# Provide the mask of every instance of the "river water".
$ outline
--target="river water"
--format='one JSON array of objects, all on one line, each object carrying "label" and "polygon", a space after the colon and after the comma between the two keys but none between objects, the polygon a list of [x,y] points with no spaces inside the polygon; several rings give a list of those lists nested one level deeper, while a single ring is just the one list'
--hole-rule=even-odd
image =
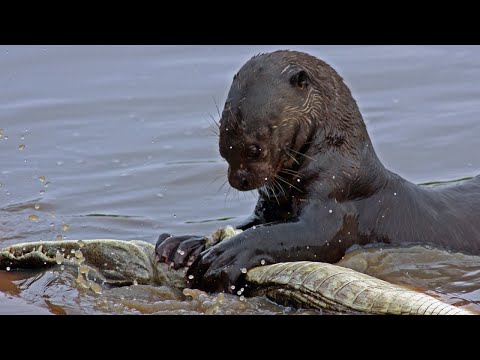
[{"label": "river water", "polygon": [[[189,234],[208,234],[223,226],[234,224],[250,214],[255,203],[255,195],[228,191],[228,185],[222,187],[227,164],[219,157],[216,137],[212,134],[210,115],[218,119],[216,104],[222,107],[234,73],[254,54],[284,48],[306,51],[330,63],[344,78],[358,102],[378,156],[389,169],[416,183],[451,180],[480,174],[480,46],[0,46],[0,248],[17,243],[62,238],[69,239],[111,238],[155,242],[160,233]],[[0,272],[0,313],[203,313],[202,301],[215,301],[210,297],[196,303],[171,290],[140,287],[111,291],[109,304],[99,304],[96,297],[72,286],[71,275],[55,269],[47,273]],[[434,251],[414,251],[410,250],[383,253],[369,250],[352,255],[364,271],[389,281],[415,287],[461,306],[480,311],[480,258]],[[221,313],[298,313],[260,298],[243,301],[227,297]]]}]

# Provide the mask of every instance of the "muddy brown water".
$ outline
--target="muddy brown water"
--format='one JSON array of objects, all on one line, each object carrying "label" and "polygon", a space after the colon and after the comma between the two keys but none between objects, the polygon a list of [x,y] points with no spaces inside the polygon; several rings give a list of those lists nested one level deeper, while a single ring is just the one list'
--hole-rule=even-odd
[{"label": "muddy brown water", "polygon": [[[250,214],[256,201],[253,193],[238,193],[222,186],[227,165],[218,154],[216,139],[211,132],[209,114],[218,117],[215,103],[222,107],[234,73],[254,54],[282,48],[305,51],[324,59],[339,71],[357,99],[379,157],[389,169],[416,183],[451,180],[480,174],[480,46],[0,46],[0,226],[0,247],[21,242],[51,240],[60,236],[67,239],[112,238],[128,240],[137,239],[154,243],[161,232],[180,234],[207,234],[229,224],[234,224]],[[119,289],[105,289],[103,296],[75,287],[75,274],[55,268],[45,272],[0,272],[0,313],[14,314],[221,313],[315,313],[310,311],[297,311],[274,304],[263,298],[240,300],[236,297],[211,295],[195,292],[193,299],[166,287],[133,286]],[[396,250],[357,250],[345,259],[349,266],[389,281],[419,289],[462,307],[480,311],[480,258],[425,249],[411,248]]]}]

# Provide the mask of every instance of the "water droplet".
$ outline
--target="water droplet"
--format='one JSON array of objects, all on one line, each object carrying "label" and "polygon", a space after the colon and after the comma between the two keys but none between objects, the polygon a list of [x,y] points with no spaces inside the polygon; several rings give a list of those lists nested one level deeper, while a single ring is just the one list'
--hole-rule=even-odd
[{"label": "water droplet", "polygon": [[261,260],[260,264],[261,262],[261,265],[265,265],[266,261],[265,263],[265,260]]},{"label": "water droplet", "polygon": [[70,225],[66,224],[63,224],[62,226],[62,230],[64,231],[68,231],[70,229]]},{"label": "water droplet", "polygon": [[80,248],[83,248],[85,246],[85,242],[82,240],[80,240],[77,242]]},{"label": "water droplet", "polygon": [[80,286],[84,287],[83,284],[85,283],[85,279],[83,278],[82,274],[79,273],[76,279],[76,281]]},{"label": "water droplet", "polygon": [[395,196],[398,194],[395,192],[394,195]]},{"label": "water droplet", "polygon": [[231,290],[234,290],[235,288],[235,286],[233,284],[231,287]]},{"label": "water droplet", "polygon": [[62,161],[58,161],[56,162],[57,166],[61,166],[65,163]]},{"label": "water droplet", "polygon": [[33,215],[33,214],[28,217],[30,221],[34,222],[38,222],[39,218],[37,215]]},{"label": "water droplet", "polygon": [[107,267],[108,265],[108,263],[104,263],[104,267]]},{"label": "water droplet", "polygon": [[19,150],[22,151],[25,149],[25,144],[22,144],[18,146]]},{"label": "water droplet", "polygon": [[[231,146],[228,148],[233,149],[233,147]],[[227,131],[228,131],[228,130],[227,129]]]},{"label": "water droplet", "polygon": [[339,239],[339,243],[343,242],[341,241],[343,240]]},{"label": "water droplet", "polygon": [[47,181],[46,183],[45,181],[44,187],[47,188],[50,184],[51,183]]},{"label": "water droplet", "polygon": [[182,250],[178,249],[177,252],[178,253],[182,256],[186,253]]},{"label": "water droplet", "polygon": [[54,227],[54,223],[50,223],[50,227]]},{"label": "water droplet", "polygon": [[55,258],[56,263],[60,265],[61,264],[63,263],[64,259],[64,255],[61,253],[57,251]]},{"label": "water droplet", "polygon": [[138,283],[136,279],[133,281],[133,285],[136,286],[138,285]]},{"label": "water droplet", "polygon": [[46,178],[45,176],[39,176],[38,178],[41,182],[45,182]]},{"label": "water droplet", "polygon": [[332,179],[335,179],[335,176],[332,176]]},{"label": "water droplet", "polygon": [[245,301],[245,297],[243,295],[239,297],[240,302],[241,301]]},{"label": "water droplet", "polygon": [[161,193],[157,193],[156,196],[160,198],[163,198],[164,196],[165,195]]},{"label": "water droplet", "polygon": [[10,271],[10,267],[6,267],[6,271]]},{"label": "water droplet", "polygon": [[193,275],[189,275],[188,278],[190,280],[194,279],[194,276]]},{"label": "water droplet", "polygon": [[102,289],[101,286],[96,283],[92,281],[91,283],[90,281],[90,289],[94,291],[96,294],[100,294],[102,293]]},{"label": "water droplet", "polygon": [[78,260],[79,259],[83,258],[83,254],[80,250],[76,250],[78,251],[75,251],[75,256]]},{"label": "water droplet", "polygon": [[255,230],[256,228],[256,226],[253,226],[252,229]]},{"label": "water droplet", "polygon": [[43,195],[44,193],[45,195],[45,189],[44,191],[43,189],[38,192]]},{"label": "water droplet", "polygon": [[86,265],[81,265],[79,268],[79,270],[81,274],[85,274],[88,273],[90,268]]},{"label": "water droplet", "polygon": [[237,295],[240,295],[238,296],[242,295],[242,291],[238,290],[240,291],[237,291]]},{"label": "water droplet", "polygon": [[61,235],[57,235],[55,239],[58,241],[62,241],[63,240],[63,236]]},{"label": "water droplet", "polygon": [[329,210],[330,215],[332,212],[333,214],[333,210]]},{"label": "water droplet", "polygon": [[51,218],[55,218],[57,216],[55,214],[51,213],[50,216]]},{"label": "water droplet", "polygon": [[173,214],[173,217],[176,218],[177,217],[176,214]]},{"label": "water droplet", "polygon": [[242,268],[241,271],[244,275],[245,274],[247,273],[247,269],[246,268]]},{"label": "water droplet", "polygon": [[268,179],[269,178],[265,177],[265,181],[268,181]]},{"label": "water droplet", "polygon": [[60,269],[63,271],[65,268],[65,266],[63,265],[61,265]]},{"label": "water droplet", "polygon": [[41,209],[40,208],[40,205],[36,204],[35,204],[34,208],[37,210]]}]

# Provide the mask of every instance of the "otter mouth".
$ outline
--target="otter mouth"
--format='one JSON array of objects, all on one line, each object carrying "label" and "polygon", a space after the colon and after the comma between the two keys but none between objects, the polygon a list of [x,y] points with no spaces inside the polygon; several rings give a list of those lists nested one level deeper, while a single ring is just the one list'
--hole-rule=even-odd
[{"label": "otter mouth", "polygon": [[271,178],[269,174],[265,175],[261,175],[255,171],[239,170],[232,171],[230,166],[228,172],[228,180],[230,185],[234,188],[240,191],[249,191],[261,188],[262,187],[269,183],[270,179],[275,177],[274,174]]},{"label": "otter mouth", "polygon": [[270,171],[261,173],[250,170],[238,170],[232,171],[230,166],[228,172],[228,180],[230,185],[234,188],[240,191],[249,191],[258,189],[263,188],[272,190],[276,188],[280,190],[280,186],[282,179],[280,179],[280,182],[276,180],[279,178],[279,173],[282,169],[282,163],[280,162],[272,172],[271,168]]},{"label": "otter mouth", "polygon": [[268,181],[268,177],[262,178],[265,180],[264,181],[254,178],[250,176],[251,177],[244,177],[233,179],[229,179],[229,182],[232,187],[240,191],[249,191],[257,189],[262,187],[266,185]]}]

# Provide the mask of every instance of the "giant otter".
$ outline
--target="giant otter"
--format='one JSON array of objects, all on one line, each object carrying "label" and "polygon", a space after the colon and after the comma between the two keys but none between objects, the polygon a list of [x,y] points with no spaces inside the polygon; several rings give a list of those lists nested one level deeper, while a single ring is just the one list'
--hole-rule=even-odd
[{"label": "giant otter", "polygon": [[211,291],[233,292],[235,287],[242,286],[243,276],[246,270],[259,265],[288,261],[316,261],[332,263],[339,261],[350,246],[376,243],[395,244],[415,242],[429,244],[451,250],[480,255],[480,176],[458,184],[435,188],[420,187],[387,170],[377,157],[358,107],[349,89],[335,70],[323,61],[305,53],[293,51],[278,51],[255,56],[246,63],[234,77],[221,117],[219,145],[220,154],[229,163],[228,182],[239,191],[258,189],[259,197],[253,216],[239,227],[245,231],[204,251],[205,238],[189,236],[177,237],[164,234],[160,236],[156,250],[158,258],[176,267],[189,266],[188,277],[189,286]]}]

